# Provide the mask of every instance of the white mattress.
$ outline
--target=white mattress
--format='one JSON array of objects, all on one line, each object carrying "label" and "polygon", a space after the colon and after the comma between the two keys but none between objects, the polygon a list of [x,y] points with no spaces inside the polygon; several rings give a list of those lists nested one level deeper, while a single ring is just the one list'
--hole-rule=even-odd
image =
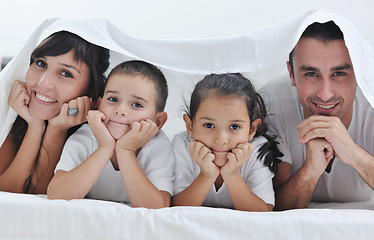
[{"label": "white mattress", "polygon": [[[374,239],[374,203],[355,203],[343,204],[331,203],[327,205],[319,204],[313,206],[322,208],[292,210],[280,212],[245,212],[227,209],[200,207],[176,207],[153,210],[141,208],[132,208],[124,204],[113,202],[85,199],[67,201],[63,200],[49,200],[41,195],[17,194],[4,192],[0,192],[0,239],[91,239],[222,239],[270,239],[285,240],[296,239],[300,240],[335,239],[339,240],[368,239]],[[353,209],[331,209],[344,207]],[[364,208],[373,210],[360,210],[356,208]]]}]

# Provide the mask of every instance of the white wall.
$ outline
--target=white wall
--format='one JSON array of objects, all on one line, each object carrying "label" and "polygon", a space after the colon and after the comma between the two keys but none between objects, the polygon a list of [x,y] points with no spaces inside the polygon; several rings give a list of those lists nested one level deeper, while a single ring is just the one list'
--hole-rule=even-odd
[{"label": "white wall", "polygon": [[279,1],[261,0],[254,1],[248,0],[137,0],[34,0],[0,0],[0,56],[11,56],[16,55],[34,29],[47,18],[62,16],[93,16],[106,18],[131,35],[142,38],[201,38],[242,34],[253,31],[308,10],[320,8],[337,13],[347,18],[357,26],[370,43],[374,47],[374,31],[373,27],[374,19],[374,0],[312,0],[308,1],[294,0],[283,0]]}]

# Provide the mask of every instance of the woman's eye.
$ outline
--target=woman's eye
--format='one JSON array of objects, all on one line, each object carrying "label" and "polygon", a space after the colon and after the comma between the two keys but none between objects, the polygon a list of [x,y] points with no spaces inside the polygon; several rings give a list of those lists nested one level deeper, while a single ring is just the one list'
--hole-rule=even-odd
[{"label": "woman's eye", "polygon": [[107,100],[111,102],[118,102],[117,98],[113,97],[108,97],[108,99]]},{"label": "woman's eye", "polygon": [[143,108],[143,105],[141,103],[135,102],[137,103],[133,103],[132,106],[136,108]]},{"label": "woman's eye", "polygon": [[236,125],[232,125],[231,124],[230,129],[235,130],[241,129],[240,128],[240,126]]},{"label": "woman's eye", "polygon": [[35,63],[40,67],[45,68],[47,65],[44,61],[40,60],[35,60]]},{"label": "woman's eye", "polygon": [[63,75],[65,77],[69,78],[73,78],[73,75],[69,72],[64,71],[60,74]]},{"label": "woman's eye", "polygon": [[203,125],[205,128],[214,128],[214,125],[211,123],[207,123]]}]

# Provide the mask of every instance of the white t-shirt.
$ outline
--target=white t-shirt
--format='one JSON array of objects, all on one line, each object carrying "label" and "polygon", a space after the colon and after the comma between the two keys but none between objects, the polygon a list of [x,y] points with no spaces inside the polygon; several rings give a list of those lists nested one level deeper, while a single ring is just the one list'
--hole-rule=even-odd
[{"label": "white t-shirt", "polygon": [[[298,132],[297,127],[304,119],[302,107],[298,100],[296,88],[292,86],[289,78],[282,78],[267,85],[262,89],[265,101],[270,100],[270,114],[268,120],[272,129],[279,137],[278,141],[281,143],[277,146],[284,155],[282,161],[287,162],[291,164],[291,175],[299,170],[305,161],[305,145],[298,142],[297,136]],[[354,168],[335,157],[330,173],[324,172],[320,178],[317,186],[311,200],[315,202],[344,202],[367,201],[374,198],[374,191],[364,181]],[[360,89],[357,88],[355,100],[353,106],[353,115],[352,120],[348,129],[349,134],[355,143],[373,155],[374,151],[374,110],[363,95]]]},{"label": "white t-shirt", "polygon": [[[172,194],[174,177],[174,163],[175,159],[171,144],[165,133],[161,130],[146,144],[141,149],[137,157],[140,166],[145,174],[155,187],[162,191],[166,191]],[[97,141],[92,132],[88,124],[85,124],[75,132],[67,141],[65,145],[59,162],[56,167],[55,172],[58,170],[70,171],[79,165],[85,160],[97,149],[98,145]],[[129,202],[120,171],[115,170],[110,160],[109,160],[98,179],[86,197],[98,199],[125,202]]]},{"label": "white t-shirt", "polygon": [[[268,204],[274,205],[274,194],[272,182],[273,174],[263,163],[263,159],[257,160],[258,150],[266,140],[263,136],[253,139],[252,143],[255,148],[249,160],[241,167],[240,172],[243,178],[252,191],[260,198],[264,200]],[[200,168],[191,157],[189,144],[191,140],[185,130],[175,136],[172,143],[175,154],[176,161],[175,164],[175,173],[176,179],[174,183],[174,195],[180,193],[190,185],[200,173]],[[214,184],[212,186],[202,206],[234,208],[233,204],[225,183],[216,191]]]}]

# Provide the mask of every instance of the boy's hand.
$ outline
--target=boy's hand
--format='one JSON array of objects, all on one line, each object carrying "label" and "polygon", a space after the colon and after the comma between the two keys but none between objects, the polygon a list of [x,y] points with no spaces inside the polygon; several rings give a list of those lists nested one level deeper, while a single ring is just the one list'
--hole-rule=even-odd
[{"label": "boy's hand", "polygon": [[92,110],[88,111],[87,119],[92,132],[96,138],[98,142],[98,145],[104,147],[110,147],[114,149],[115,144],[115,140],[112,136],[104,123],[104,122],[107,118],[104,113],[98,110]]},{"label": "boy's hand", "polygon": [[[68,103],[64,103],[61,108],[60,113],[60,114],[53,118],[49,120],[49,125],[53,126],[62,130],[66,130],[72,127],[80,124],[87,121],[87,114],[88,112],[91,108],[92,101],[89,97],[85,96],[83,96],[69,101]],[[79,113],[75,116],[69,116],[68,113],[68,108],[77,108]]]},{"label": "boy's hand", "polygon": [[13,108],[17,114],[21,117],[30,125],[38,124],[44,128],[45,126],[44,121],[33,118],[30,113],[28,105],[30,101],[30,97],[27,91],[25,83],[21,81],[17,80],[13,83],[13,84],[8,100],[8,102],[9,106]]},{"label": "boy's hand", "polygon": [[239,173],[240,175],[240,169],[243,165],[243,164],[249,160],[253,152],[254,148],[252,144],[250,143],[246,143],[242,144],[238,144],[237,147],[232,150],[232,152],[228,153],[227,156],[228,160],[224,166],[222,166],[220,170],[222,177],[225,177],[233,175]]},{"label": "boy's hand", "polygon": [[192,159],[197,163],[200,168],[201,174],[210,177],[217,177],[219,174],[219,167],[213,163],[214,158],[215,160],[215,155],[213,154],[211,150],[202,143],[195,140],[194,140],[190,142],[190,151]]},{"label": "boy's hand", "polygon": [[159,130],[157,126],[152,120],[148,119],[146,120],[142,120],[138,122],[133,122],[131,125],[131,129],[123,136],[117,140],[116,146],[116,150],[125,150],[130,151],[135,153],[135,152],[146,144]]}]

